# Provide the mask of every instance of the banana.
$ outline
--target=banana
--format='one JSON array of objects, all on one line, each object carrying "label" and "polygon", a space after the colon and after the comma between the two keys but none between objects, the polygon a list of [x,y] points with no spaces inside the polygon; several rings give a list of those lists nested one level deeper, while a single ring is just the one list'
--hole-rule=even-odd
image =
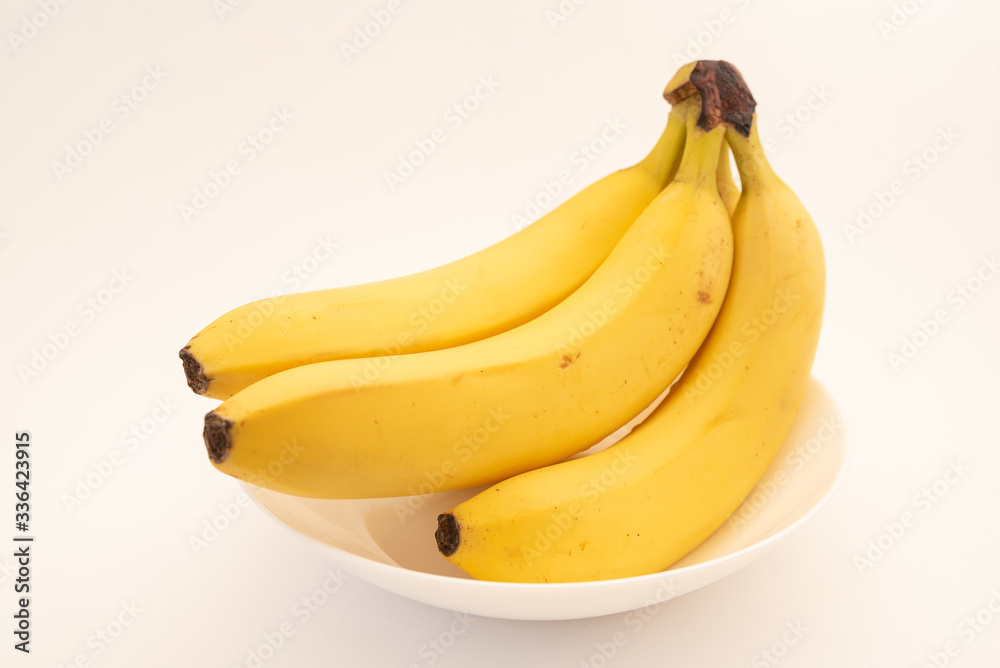
[{"label": "banana", "polygon": [[[721,312],[707,340],[662,403],[639,426],[615,444],[598,453],[529,472],[497,484],[438,517],[437,546],[448,559],[478,579],[519,582],[562,582],[610,579],[661,572],[692,550],[723,524],[758,482],[787,434],[805,391],[818,341],[824,304],[825,272],[821,242],[813,222],[795,194],[776,176],[766,160],[758,135],[753,99],[735,68],[723,62],[701,61],[689,71],[688,96],[695,91],[707,102],[722,96],[715,114],[728,121],[727,140],[734,152],[743,190],[732,222],[736,255],[731,281]],[[675,82],[674,92],[688,81]]]},{"label": "banana", "polygon": [[604,260],[621,237],[676,172],[684,142],[684,123],[674,114],[651,152],[634,166],[612,173],[579,192],[547,215],[495,245],[460,260],[421,273],[373,283],[294,294],[256,301],[227,312],[196,335],[180,352],[188,384],[195,393],[223,400],[262,378],[301,365],[337,359],[375,357],[440,349],[475,341],[512,329],[544,313],[579,288]]},{"label": "banana", "polygon": [[[724,133],[721,127],[708,133],[696,127],[696,104],[685,105],[686,143],[676,178],[635,221],[605,261],[579,289],[549,311],[519,327],[489,338],[448,349],[394,356],[375,378],[364,378],[366,359],[339,360],[298,367],[266,377],[230,398],[206,416],[204,436],[211,460],[220,471],[280,492],[306,497],[362,498],[413,494],[420,487],[443,491],[490,483],[557,461],[592,446],[649,405],[683,369],[707,335],[722,303],[731,270],[732,242],[729,218],[717,191],[716,174]],[[280,460],[281,476],[259,475]],[[521,267],[522,258],[509,258]]]},{"label": "banana", "polygon": [[717,185],[718,191],[723,202],[730,217],[734,215],[740,195],[740,191],[733,179],[731,171],[730,160],[730,150],[727,143],[723,143],[720,156],[720,160],[717,173]]}]

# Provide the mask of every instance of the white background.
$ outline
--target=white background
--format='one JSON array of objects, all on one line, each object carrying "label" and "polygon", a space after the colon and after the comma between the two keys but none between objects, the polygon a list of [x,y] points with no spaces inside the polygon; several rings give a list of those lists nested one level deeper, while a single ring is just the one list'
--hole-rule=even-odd
[{"label": "white background", "polygon": [[[960,625],[1000,594],[1000,451],[996,427],[1000,362],[1000,279],[984,260],[996,262],[1000,241],[995,210],[1000,6],[986,2],[895,2],[814,3],[768,0],[681,3],[588,1],[562,17],[557,0],[403,2],[389,25],[349,59],[342,49],[388,0],[348,3],[248,0],[226,12],[213,0],[161,2],[7,0],[1,9],[0,122],[0,357],[0,540],[13,532],[13,433],[26,428],[33,435],[32,655],[12,650],[13,558],[0,550],[0,664],[70,666],[78,654],[99,666],[235,666],[286,620],[296,631],[266,666],[618,666],[770,666],[760,655],[796,623],[808,629],[777,663],[783,666],[921,666],[952,640],[959,651],[949,666],[994,666],[1000,655],[1000,614],[970,637]],[[560,170],[573,169],[573,183],[558,199],[643,156],[661,131],[668,107],[659,95],[679,64],[699,57],[728,59],[741,70],[758,99],[761,135],[773,139],[772,164],[809,207],[824,237],[829,271],[827,315],[814,373],[832,392],[845,414],[853,463],[835,499],[794,537],[752,567],[663,606],[637,633],[621,615],[571,622],[532,623],[476,618],[443,655],[426,650],[455,621],[453,614],[404,599],[348,576],[336,594],[303,624],[292,606],[323,584],[329,565],[314,544],[296,538],[255,508],[243,509],[224,532],[200,550],[191,541],[239,495],[236,483],[209,466],[200,437],[202,417],[215,404],[188,391],[175,351],[224,310],[271,293],[364,282],[428,268],[470,253],[515,232],[514,219]],[[383,176],[436,127],[446,127],[446,141],[395,191]],[[178,208],[232,159],[241,170],[203,212],[186,220]],[[444,122],[445,111],[475,91],[480,76],[498,87],[459,128]],[[240,144],[267,125],[275,109],[294,117],[251,161]],[[628,128],[581,170],[573,157],[615,118]],[[55,166],[105,120],[113,129],[68,173]],[[292,277],[322,238],[338,245],[337,252],[297,285]],[[34,354],[75,324],[75,333],[36,375],[21,376]],[[94,638],[130,604],[141,611],[110,646]],[[938,483],[933,504],[916,500],[953,466],[967,469],[954,484]],[[882,535],[908,511],[916,520],[900,538]],[[607,661],[598,652],[620,630],[628,641]],[[107,467],[120,452],[97,488],[79,491],[88,474]],[[860,207],[877,213],[866,229],[855,228]],[[954,290],[965,284],[981,288],[968,300]],[[926,152],[933,163],[914,170],[913,158]],[[889,356],[915,341],[902,364]],[[936,312],[943,323],[919,334]],[[124,108],[122,94],[143,100]],[[104,297],[100,313],[85,303]]]}]

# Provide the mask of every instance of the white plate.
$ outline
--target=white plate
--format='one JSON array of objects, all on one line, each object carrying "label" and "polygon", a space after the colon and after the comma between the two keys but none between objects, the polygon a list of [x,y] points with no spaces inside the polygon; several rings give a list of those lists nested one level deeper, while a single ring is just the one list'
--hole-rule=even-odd
[{"label": "white plate", "polygon": [[295,531],[318,541],[332,562],[356,576],[389,591],[434,606],[476,615],[519,620],[548,620],[585,618],[622,612],[661,602],[717,581],[761,557],[810,518],[831,497],[846,472],[848,454],[842,417],[828,392],[813,377],[793,427],[768,471],[737,512],[703,544],[665,572],[642,576],[585,583],[523,584],[476,581],[439,555],[434,538],[438,515],[484,488],[420,496],[364,500],[314,500],[285,495],[245,484],[248,494],[270,514]]}]

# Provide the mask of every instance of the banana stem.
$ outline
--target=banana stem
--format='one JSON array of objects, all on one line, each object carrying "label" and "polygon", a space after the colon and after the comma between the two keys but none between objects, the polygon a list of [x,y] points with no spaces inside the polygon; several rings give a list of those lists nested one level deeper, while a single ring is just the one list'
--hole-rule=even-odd
[{"label": "banana stem", "polygon": [[744,136],[738,129],[730,125],[726,128],[726,140],[733,152],[744,190],[750,184],[774,175],[773,171],[766,159],[757,131],[757,117],[754,113],[748,136]]},{"label": "banana stem", "polygon": [[716,172],[721,152],[721,148],[725,133],[722,127],[706,132],[698,127],[696,115],[690,114],[687,120],[687,133],[682,161],[675,178],[676,181],[693,183],[699,186],[710,177],[711,183],[714,187],[716,183]]},{"label": "banana stem", "polygon": [[678,148],[682,147],[685,141],[686,125],[684,118],[675,108],[669,112],[667,126],[656,144],[646,157],[639,164],[640,168],[647,172],[658,182],[665,186],[675,177],[679,163],[677,157],[682,153]]},{"label": "banana stem", "polygon": [[664,90],[664,97],[674,105],[694,97],[701,97],[701,114],[697,124],[706,132],[721,124],[731,125],[745,136],[749,134],[751,122],[756,106],[756,102],[738,70],[726,61],[699,60],[682,67]]},{"label": "banana stem", "polygon": [[[726,140],[733,152],[744,191],[752,181],[773,176],[773,172],[767,162],[757,134],[756,119],[756,101],[738,70],[726,61],[699,60],[680,68],[665,90],[664,97],[673,104],[678,105],[694,100],[700,100],[700,115],[697,122],[699,128],[706,131],[714,129],[721,125],[725,127]],[[689,121],[688,134],[690,142],[691,130]],[[685,147],[685,161],[688,154]]]},{"label": "banana stem", "polygon": [[719,194],[723,201],[730,216],[734,213],[740,197],[740,191],[733,179],[731,167],[731,155],[728,143],[724,141],[722,144],[717,173],[717,184]]}]

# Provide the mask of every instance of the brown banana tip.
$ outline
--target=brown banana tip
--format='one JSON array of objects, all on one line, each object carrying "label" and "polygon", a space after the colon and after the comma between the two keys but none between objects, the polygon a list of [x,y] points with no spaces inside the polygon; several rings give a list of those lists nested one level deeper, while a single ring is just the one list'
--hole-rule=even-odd
[{"label": "brown banana tip", "polygon": [[191,346],[189,344],[179,351],[179,356],[182,361],[187,383],[192,390],[197,394],[202,395],[207,391],[209,383],[209,379],[205,376],[203,366],[190,351]]},{"label": "brown banana tip", "polygon": [[206,447],[211,461],[216,464],[220,464],[226,460],[231,449],[232,444],[230,430],[232,422],[221,417],[211,411],[205,418],[203,434]]},{"label": "brown banana tip", "polygon": [[438,516],[438,527],[435,533],[438,549],[446,558],[455,553],[458,548],[460,541],[460,534],[459,525],[455,517],[450,513],[443,513]]},{"label": "brown banana tip", "polygon": [[733,65],[725,61],[700,60],[682,67],[664,92],[664,96],[670,104],[675,104],[697,93],[702,97],[702,109],[697,125],[707,132],[722,123],[728,124],[745,137],[749,136],[756,107],[756,102],[741,74]]}]

